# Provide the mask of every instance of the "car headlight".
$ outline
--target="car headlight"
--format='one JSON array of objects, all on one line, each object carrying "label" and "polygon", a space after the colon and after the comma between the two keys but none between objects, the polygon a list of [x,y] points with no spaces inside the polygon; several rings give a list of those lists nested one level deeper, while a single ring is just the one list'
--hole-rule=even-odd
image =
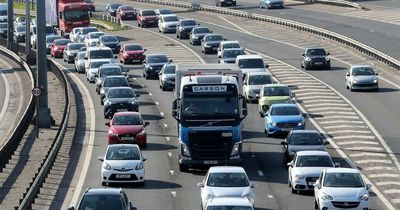
[{"label": "car headlight", "polygon": [[136,104],[136,100],[132,100],[131,103],[131,104],[135,105]]},{"label": "car headlight", "polygon": [[190,155],[191,157],[190,152],[187,146],[187,145],[182,143],[181,146],[181,153],[183,156],[187,156],[190,157]]},{"label": "car headlight", "polygon": [[321,197],[322,200],[326,201],[329,200],[327,201],[332,201],[333,199],[333,197],[325,193],[323,193]]},{"label": "car headlight", "polygon": [[239,155],[240,149],[240,142],[236,143],[235,143],[232,149],[231,156],[234,156]]},{"label": "car headlight", "polygon": [[153,67],[151,66],[147,67],[151,70],[153,70]]},{"label": "car headlight", "polygon": [[120,43],[117,43],[116,46],[119,47],[120,47]]},{"label": "car headlight", "polygon": [[146,131],[143,129],[140,133],[136,134],[139,136],[143,136],[146,135]]},{"label": "car headlight", "polygon": [[104,104],[107,105],[111,105],[114,104],[110,101],[106,100]]},{"label": "car headlight", "polygon": [[301,121],[303,122],[299,122],[298,125],[298,126],[302,126],[305,125],[305,121]]},{"label": "car headlight", "polygon": [[137,165],[136,165],[135,169],[138,170],[144,169],[143,168],[144,166],[142,162],[140,163]]},{"label": "car headlight", "polygon": [[325,57],[326,61],[329,61],[331,59],[329,58],[331,57],[327,56]]},{"label": "car headlight", "polygon": [[198,38],[199,40],[199,37],[193,36],[193,39],[197,40]]},{"label": "car headlight", "polygon": [[253,195],[252,197],[251,193],[247,193],[249,194],[242,195],[242,197],[247,199],[251,202],[253,202]]},{"label": "car headlight", "polygon": [[358,80],[354,79],[353,82],[354,84],[358,83]]},{"label": "car headlight", "polygon": [[375,79],[374,78],[373,83],[377,83],[378,81],[379,80]]},{"label": "car headlight", "polygon": [[105,90],[103,89],[101,89],[100,92],[100,94],[104,95],[105,94]]},{"label": "car headlight", "polygon": [[311,58],[307,57],[304,59],[307,61],[311,61]]},{"label": "car headlight", "polygon": [[209,200],[214,198],[215,196],[212,194],[207,194],[206,200]]},{"label": "car headlight", "polygon": [[303,179],[306,177],[303,175],[296,174],[294,177],[296,179]]},{"label": "car headlight", "polygon": [[360,196],[358,200],[360,201],[364,201],[362,200],[367,201],[369,200],[369,195],[367,194],[363,194],[365,195]]},{"label": "car headlight", "polygon": [[111,170],[111,167],[108,163],[104,162],[103,167],[105,170]]}]

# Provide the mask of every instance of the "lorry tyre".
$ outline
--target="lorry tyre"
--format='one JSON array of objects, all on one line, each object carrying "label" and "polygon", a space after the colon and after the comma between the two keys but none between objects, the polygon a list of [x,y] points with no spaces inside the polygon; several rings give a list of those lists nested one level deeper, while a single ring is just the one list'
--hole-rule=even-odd
[{"label": "lorry tyre", "polygon": [[182,172],[188,172],[189,170],[189,169],[188,165],[180,164],[179,165],[179,170]]}]

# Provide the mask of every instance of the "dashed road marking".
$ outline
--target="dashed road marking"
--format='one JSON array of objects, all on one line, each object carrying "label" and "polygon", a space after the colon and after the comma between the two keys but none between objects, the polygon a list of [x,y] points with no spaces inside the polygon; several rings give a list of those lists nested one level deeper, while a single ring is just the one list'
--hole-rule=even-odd
[{"label": "dashed road marking", "polygon": [[320,108],[312,108],[307,110],[310,112],[317,111],[332,110],[342,110],[346,111],[347,109],[347,111],[352,110],[351,108],[341,107],[322,107]]},{"label": "dashed road marking", "polygon": [[343,148],[344,150],[357,151],[383,151],[383,149],[379,147],[366,147],[356,146],[354,147],[347,147]]},{"label": "dashed road marking", "polygon": [[166,137],[166,141],[169,142],[170,141],[170,137]]},{"label": "dashed road marking", "polygon": [[398,189],[387,189],[389,190],[385,190],[384,193],[389,194],[400,194],[400,190]]},{"label": "dashed road marking", "polygon": [[168,126],[167,124],[163,124],[166,129]]},{"label": "dashed road marking", "polygon": [[400,185],[400,182],[386,181],[382,181],[384,182],[377,182],[376,184],[380,186],[387,185]]},{"label": "dashed road marking", "polygon": [[273,195],[272,195],[268,193],[267,192],[267,196],[269,199],[273,199],[274,198]]},{"label": "dashed road marking", "polygon": [[169,158],[173,157],[172,156],[172,153],[170,152],[167,153]]},{"label": "dashed road marking", "polygon": [[[319,119],[321,124],[325,124],[336,123],[336,120],[331,120],[334,119],[361,119],[357,116],[344,116],[336,115],[333,115],[329,116],[316,116],[313,118],[322,118],[320,119]],[[348,121],[343,122],[345,123],[350,122]],[[355,121],[349,121],[351,122],[355,123]],[[359,122],[363,123],[362,121]]]},{"label": "dashed road marking", "polygon": [[163,118],[164,114],[163,111],[162,113],[161,111],[160,114]]},{"label": "dashed road marking", "polygon": [[325,126],[326,129],[330,129],[345,128],[350,128],[348,127],[355,128],[362,128],[360,129],[365,128],[367,128],[367,126],[351,125],[352,126],[346,125],[337,125],[333,126]]},{"label": "dashed road marking", "polygon": [[328,106],[348,106],[348,104],[340,103],[318,103],[316,104],[305,104],[305,105],[307,108],[312,107]]},{"label": "dashed road marking", "polygon": [[176,191],[171,191],[171,195],[174,199],[176,196]]},{"label": "dashed road marking", "polygon": [[[364,124],[364,122],[360,121],[351,121],[339,120],[335,120],[337,121],[332,121],[318,122],[321,124],[337,124],[344,123],[348,124],[346,123],[353,124]],[[343,125],[339,125],[337,126],[341,126]],[[348,125],[344,125],[347,126],[348,128]]]},{"label": "dashed road marking", "polygon": [[174,170],[170,170],[169,172],[172,177],[174,174]]},{"label": "dashed road marking", "polygon": [[149,92],[149,96],[152,96],[152,94],[153,93]]},{"label": "dashed road marking", "polygon": [[158,100],[157,102],[155,102],[156,105],[160,105],[159,104]]}]

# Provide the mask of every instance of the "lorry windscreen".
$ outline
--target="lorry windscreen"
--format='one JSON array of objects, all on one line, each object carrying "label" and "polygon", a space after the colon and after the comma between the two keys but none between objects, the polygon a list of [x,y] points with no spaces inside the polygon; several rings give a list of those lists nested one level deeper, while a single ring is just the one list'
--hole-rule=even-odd
[{"label": "lorry windscreen", "polygon": [[264,68],[264,64],[262,59],[240,59],[238,63],[239,67],[242,68]]},{"label": "lorry windscreen", "polygon": [[228,115],[230,116],[239,114],[237,98],[232,93],[207,95],[201,95],[190,93],[185,93],[184,99],[182,101],[182,115],[191,116],[221,116]]},{"label": "lorry windscreen", "polygon": [[75,10],[71,11],[64,11],[64,16],[66,21],[76,21],[89,19],[89,14],[87,10]]}]

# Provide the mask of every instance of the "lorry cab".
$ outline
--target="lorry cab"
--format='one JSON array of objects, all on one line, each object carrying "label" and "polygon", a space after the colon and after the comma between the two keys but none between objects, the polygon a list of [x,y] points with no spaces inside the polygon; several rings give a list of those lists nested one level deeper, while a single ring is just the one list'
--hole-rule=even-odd
[{"label": "lorry cab", "polygon": [[240,55],[236,57],[236,62],[235,60],[236,65],[238,65],[242,72],[243,76],[250,72],[268,72],[268,69],[269,65],[264,63],[263,58],[259,55]]}]

